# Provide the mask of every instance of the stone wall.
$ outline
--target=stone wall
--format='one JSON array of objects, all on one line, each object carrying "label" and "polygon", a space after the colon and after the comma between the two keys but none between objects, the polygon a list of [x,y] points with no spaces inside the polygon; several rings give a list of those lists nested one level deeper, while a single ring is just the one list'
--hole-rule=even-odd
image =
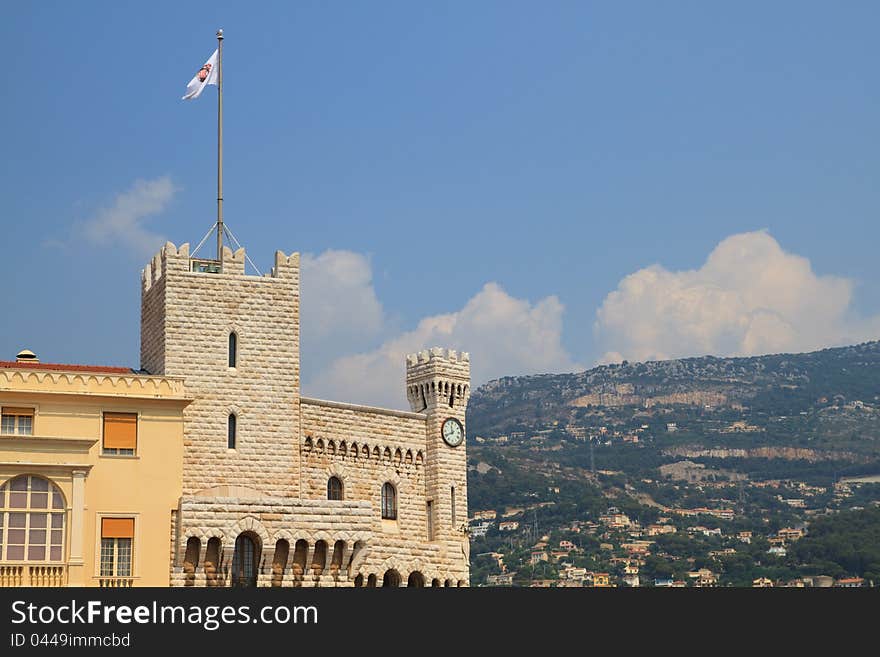
[{"label": "stone wall", "polygon": [[373,529],[381,532],[381,488],[388,481],[398,489],[398,527],[395,531],[396,539],[406,542],[424,541],[428,537],[425,510],[425,417],[420,415],[323,402],[316,400],[302,400],[303,443],[300,451],[301,487],[303,500],[327,499],[327,480],[334,475],[343,482],[345,499],[366,501],[372,504],[374,515]]},{"label": "stone wall", "polygon": [[[456,488],[457,517],[463,526],[467,518],[466,447],[450,448],[439,438],[440,423],[450,415],[463,422],[469,389],[469,356],[437,349],[413,357],[407,368],[407,394],[427,400],[422,412],[403,412],[299,397],[299,256],[277,253],[272,274],[261,277],[244,275],[245,251],[224,249],[223,273],[192,273],[188,246],[166,245],[143,273],[142,314],[142,367],[152,372],[185,377],[187,393],[196,399],[184,411],[185,428],[183,493],[175,522],[171,581],[174,586],[228,586],[236,539],[243,534],[253,540],[260,554],[258,586],[323,586],[382,585],[385,577],[398,575],[403,586],[411,574],[428,585],[468,585],[468,537],[462,529],[453,526],[448,496],[451,485]],[[381,518],[381,490],[386,481],[397,489],[397,520]],[[344,500],[327,500],[327,479],[336,476],[344,483]],[[227,449],[227,417],[234,412],[239,423],[236,449]],[[238,363],[230,369],[227,348],[230,331],[238,335]],[[433,540],[429,540],[427,501],[433,502]]]},{"label": "stone wall", "polygon": [[[328,477],[335,476],[343,481],[345,499],[367,501],[371,506],[371,530],[370,550],[360,570],[364,575],[375,574],[380,578],[392,562],[405,581],[409,572],[430,570],[433,575],[447,577],[450,571],[460,572],[460,564],[450,564],[441,545],[428,542],[425,481],[425,415],[308,399],[303,399],[302,406],[303,443],[301,453],[301,483],[304,499],[326,499]],[[381,488],[387,481],[396,487],[398,507],[397,520],[382,520],[381,515]]]},{"label": "stone wall", "polygon": [[[185,244],[178,249],[169,242],[144,271],[142,299],[142,367],[151,372],[185,377],[187,390],[195,399],[185,412],[184,494],[220,485],[247,485],[273,496],[297,495],[298,481],[294,467],[296,438],[299,434],[299,255],[276,254],[273,272],[263,277],[244,274],[245,250],[234,252],[224,247],[223,274],[190,272],[189,246]],[[231,331],[237,334],[238,352],[236,367],[228,368],[228,338]],[[237,416],[236,449],[227,449],[227,424],[230,413]]]}]

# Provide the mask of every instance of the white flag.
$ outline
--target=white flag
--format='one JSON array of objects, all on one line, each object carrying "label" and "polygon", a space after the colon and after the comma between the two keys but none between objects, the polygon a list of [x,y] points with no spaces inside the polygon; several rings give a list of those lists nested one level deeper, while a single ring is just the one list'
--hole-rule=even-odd
[{"label": "white flag", "polygon": [[187,86],[187,93],[182,98],[186,100],[198,98],[207,85],[218,85],[219,76],[218,63],[218,50],[215,50],[207,62],[203,65],[192,79]]}]

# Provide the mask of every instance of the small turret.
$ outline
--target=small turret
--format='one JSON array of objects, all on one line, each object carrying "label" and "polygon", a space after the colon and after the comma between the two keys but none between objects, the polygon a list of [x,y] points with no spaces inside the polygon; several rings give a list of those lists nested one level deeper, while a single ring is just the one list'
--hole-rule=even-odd
[{"label": "small turret", "polygon": [[469,353],[436,347],[407,355],[406,374],[407,397],[413,412],[424,412],[430,409],[436,409],[444,406],[450,409],[465,409],[470,392],[470,364]]}]

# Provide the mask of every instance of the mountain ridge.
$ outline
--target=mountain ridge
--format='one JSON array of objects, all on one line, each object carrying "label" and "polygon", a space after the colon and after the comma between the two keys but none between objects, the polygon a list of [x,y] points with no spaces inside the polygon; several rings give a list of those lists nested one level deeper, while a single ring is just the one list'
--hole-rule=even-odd
[{"label": "mountain ridge", "polygon": [[737,410],[779,407],[795,412],[836,401],[875,401],[880,390],[880,340],[828,348],[810,352],[731,357],[702,356],[668,360],[602,365],[582,372],[501,377],[485,383],[473,392],[468,411],[469,431],[475,435],[516,425],[528,425],[549,420],[567,424],[577,418],[578,410],[599,407],[611,408],[631,406],[646,409],[665,406],[726,407]]}]

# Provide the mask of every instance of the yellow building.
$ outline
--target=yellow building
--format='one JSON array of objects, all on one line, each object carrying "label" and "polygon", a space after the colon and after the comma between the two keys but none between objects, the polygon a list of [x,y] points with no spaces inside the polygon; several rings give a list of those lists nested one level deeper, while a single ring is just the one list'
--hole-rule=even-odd
[{"label": "yellow building", "polygon": [[607,573],[592,573],[592,587],[610,587],[610,575]]},{"label": "yellow building", "polygon": [[169,577],[169,541],[173,514],[181,494],[183,455],[183,409],[188,403],[182,379],[141,374],[126,368],[40,363],[32,353],[24,351],[16,361],[0,361],[0,572],[0,586],[167,586]]}]

